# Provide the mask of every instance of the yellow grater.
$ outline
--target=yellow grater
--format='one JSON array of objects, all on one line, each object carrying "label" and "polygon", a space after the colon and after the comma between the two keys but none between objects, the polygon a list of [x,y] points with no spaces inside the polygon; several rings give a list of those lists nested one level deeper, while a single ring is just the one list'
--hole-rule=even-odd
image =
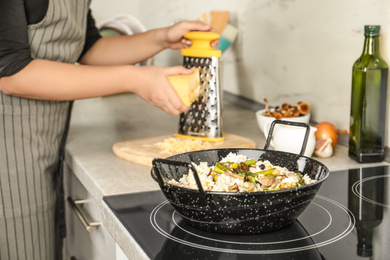
[{"label": "yellow grater", "polygon": [[184,138],[198,139],[199,138],[205,141],[217,142],[224,141],[222,125],[222,93],[219,76],[221,51],[211,47],[210,43],[220,37],[219,33],[209,32],[192,31],[183,36],[192,41],[191,47],[180,50],[183,57],[183,66],[187,68],[198,68],[200,76],[200,87],[199,96],[190,106],[189,111],[181,114],[178,129],[176,136]]}]

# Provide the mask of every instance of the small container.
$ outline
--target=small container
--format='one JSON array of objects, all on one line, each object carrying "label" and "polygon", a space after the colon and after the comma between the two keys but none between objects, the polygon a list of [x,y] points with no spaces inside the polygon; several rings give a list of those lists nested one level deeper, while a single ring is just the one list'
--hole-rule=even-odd
[{"label": "small container", "polygon": [[191,47],[180,50],[183,57],[183,66],[187,68],[198,68],[200,76],[200,86],[199,96],[190,106],[189,111],[181,114],[178,129],[176,136],[184,138],[197,139],[199,138],[206,141],[217,142],[224,141],[222,125],[222,92],[220,84],[220,59],[222,52],[211,47],[211,42],[219,38],[219,34],[212,32],[206,32],[192,31],[183,36],[192,41]]},{"label": "small container", "polygon": [[[276,118],[272,116],[265,116],[264,113],[266,111],[265,109],[261,109],[261,110],[256,111],[255,115],[256,115],[257,122],[260,129],[263,133],[265,137],[266,138],[267,138],[267,134],[265,132],[265,127],[269,122],[269,124],[276,120]],[[296,122],[309,123],[310,121],[310,119],[311,113],[308,113],[308,114],[296,117],[283,117],[282,120],[287,121]]]}]

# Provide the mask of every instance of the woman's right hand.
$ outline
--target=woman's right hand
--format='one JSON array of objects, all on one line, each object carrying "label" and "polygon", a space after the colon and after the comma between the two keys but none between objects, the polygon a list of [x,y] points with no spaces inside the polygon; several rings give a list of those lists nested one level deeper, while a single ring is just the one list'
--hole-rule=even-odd
[{"label": "woman's right hand", "polygon": [[132,81],[133,86],[132,92],[133,92],[149,103],[172,115],[178,115],[184,112],[188,111],[188,107],[185,106],[168,80],[167,77],[173,75],[190,74],[194,72],[181,66],[169,67],[145,66],[141,67],[132,67],[137,70],[140,81],[136,82]]}]

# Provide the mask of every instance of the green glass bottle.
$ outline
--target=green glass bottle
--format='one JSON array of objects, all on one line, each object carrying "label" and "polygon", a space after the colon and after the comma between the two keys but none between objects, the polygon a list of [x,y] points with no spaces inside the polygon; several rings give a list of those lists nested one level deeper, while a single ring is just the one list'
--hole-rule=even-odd
[{"label": "green glass bottle", "polygon": [[359,59],[353,65],[352,83],[351,106],[349,142],[349,157],[360,163],[384,161],[384,151],[386,116],[387,89],[388,69],[388,65],[382,58],[380,54],[379,44],[380,26],[365,25],[365,38],[363,52]]}]

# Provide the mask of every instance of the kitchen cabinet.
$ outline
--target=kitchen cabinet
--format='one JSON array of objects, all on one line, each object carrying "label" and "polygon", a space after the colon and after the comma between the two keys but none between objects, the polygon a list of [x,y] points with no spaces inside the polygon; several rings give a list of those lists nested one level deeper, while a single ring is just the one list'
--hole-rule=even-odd
[{"label": "kitchen cabinet", "polygon": [[[64,259],[79,259],[97,260],[116,259],[117,246],[115,241],[101,222],[102,217],[99,205],[95,200],[88,192],[73,173],[69,166],[65,164],[64,175],[66,214],[66,227],[67,235],[64,244]],[[90,225],[87,230],[80,220],[80,218],[84,218]],[[75,208],[72,208],[72,202],[69,200],[73,200]],[[80,216],[75,212],[79,211]]]}]

